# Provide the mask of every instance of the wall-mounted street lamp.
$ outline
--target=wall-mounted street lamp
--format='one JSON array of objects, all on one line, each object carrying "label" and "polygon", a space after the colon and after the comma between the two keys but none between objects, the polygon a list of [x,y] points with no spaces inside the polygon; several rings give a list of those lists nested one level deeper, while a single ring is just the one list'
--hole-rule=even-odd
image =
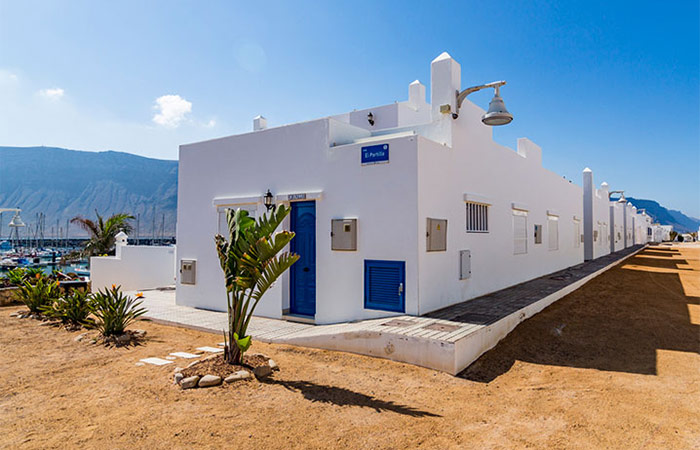
[{"label": "wall-mounted street lamp", "polygon": [[482,85],[471,87],[466,89],[461,92],[457,91],[457,110],[452,115],[453,119],[457,118],[459,114],[459,110],[463,102],[469,94],[488,88],[494,88],[495,94],[489,105],[489,109],[482,117],[482,121],[485,125],[492,126],[497,126],[509,124],[513,119],[513,115],[507,111],[503,100],[500,96],[499,90],[501,86],[505,85],[507,81],[497,81]]},{"label": "wall-mounted street lamp", "polygon": [[269,210],[275,209],[276,205],[274,203],[274,199],[273,195],[269,189],[268,189],[266,193],[263,198],[265,207],[266,207],[267,211],[271,211]]},{"label": "wall-mounted street lamp", "polygon": [[609,194],[609,200],[613,194],[620,194],[620,197],[618,201],[620,203],[626,203],[627,201],[625,197],[624,196],[624,191],[620,190],[616,190],[614,191],[610,191]]},{"label": "wall-mounted street lamp", "polygon": [[372,113],[373,112],[369,112],[367,116],[368,124],[369,122],[370,126],[374,126],[375,122],[374,117]]}]

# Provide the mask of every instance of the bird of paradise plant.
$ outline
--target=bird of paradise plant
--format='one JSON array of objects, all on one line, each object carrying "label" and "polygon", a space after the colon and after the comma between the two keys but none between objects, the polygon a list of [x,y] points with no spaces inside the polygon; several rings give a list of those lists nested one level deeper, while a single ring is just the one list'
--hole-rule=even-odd
[{"label": "bird of paradise plant", "polygon": [[299,259],[299,255],[282,251],[294,237],[294,233],[286,230],[275,232],[289,213],[290,209],[282,205],[265,214],[256,221],[249,216],[247,211],[239,209],[227,211],[228,238],[218,234],[215,237],[216,249],[225,278],[227,296],[228,330],[224,332],[225,341],[224,352],[224,360],[230,364],[240,364],[242,356],[251,345],[251,336],[247,335],[247,329],[255,309],[262,297],[277,279]]}]

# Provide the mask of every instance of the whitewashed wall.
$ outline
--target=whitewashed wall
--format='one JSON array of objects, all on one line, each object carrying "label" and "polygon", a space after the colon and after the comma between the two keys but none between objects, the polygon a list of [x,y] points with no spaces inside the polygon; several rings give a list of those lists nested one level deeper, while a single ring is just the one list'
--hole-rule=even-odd
[{"label": "whitewashed wall", "polygon": [[[580,239],[582,228],[582,188],[543,168],[540,148],[527,139],[519,139],[517,151],[495,143],[492,138],[492,129],[482,124],[479,118],[485,111],[466,101],[457,120],[452,122],[452,148],[424,138],[419,138],[418,161],[418,196],[420,314],[488,293],[583,262],[583,246]],[[466,195],[489,204],[489,231],[485,233],[466,232]],[[448,219],[448,243],[446,252],[426,252],[426,235],[427,217]],[[527,211],[527,254],[514,254],[513,203]],[[459,280],[460,250],[471,250],[471,278]],[[549,214],[556,216],[558,224],[558,244],[556,250],[549,250]],[[543,225],[542,243],[534,244],[534,224]],[[578,221],[580,232],[575,233],[574,219]]]},{"label": "whitewashed wall", "polygon": [[130,246],[117,246],[117,255],[110,257],[90,257],[90,276],[92,293],[114,284],[122,287],[122,290],[137,290],[170,286],[175,284],[175,246]]},{"label": "whitewashed wall", "polygon": [[[327,323],[345,320],[386,316],[387,312],[364,310],[363,259],[406,260],[406,312],[417,313],[417,263],[415,255],[417,243],[417,192],[416,170],[416,137],[412,135],[381,139],[390,145],[391,163],[368,166],[360,166],[360,147],[368,142],[343,144],[354,139],[369,136],[369,132],[331,119],[313,121],[180,147],[178,214],[178,259],[197,259],[197,285],[177,285],[177,303],[215,310],[225,310],[226,301],[223,277],[215,251],[213,237],[217,233],[218,221],[214,200],[235,205],[237,199],[246,203],[261,196],[268,189],[284,198],[288,193],[318,193],[316,204],[316,323]],[[330,251],[330,225],[333,218],[358,218],[358,252]],[[265,295],[256,312],[262,316],[279,318],[289,306],[289,272]],[[257,206],[260,214],[266,209],[262,206]]]}]

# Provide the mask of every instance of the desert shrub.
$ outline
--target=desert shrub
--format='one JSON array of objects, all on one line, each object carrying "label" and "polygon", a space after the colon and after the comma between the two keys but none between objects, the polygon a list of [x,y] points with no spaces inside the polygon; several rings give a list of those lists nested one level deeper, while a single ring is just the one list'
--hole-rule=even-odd
[{"label": "desert shrub", "polygon": [[76,289],[66,294],[47,305],[41,307],[43,314],[54,319],[61,320],[64,324],[76,327],[84,326],[89,327],[94,326],[94,321],[88,317],[92,311],[91,309],[92,297],[88,292],[82,289]]},{"label": "desert shrub", "polygon": [[142,302],[125,295],[120,290],[120,286],[114,286],[113,284],[111,289],[107,289],[101,290],[92,295],[91,310],[97,319],[95,323],[95,326],[103,336],[114,336],[123,334],[125,329],[135,320],[146,312],[146,308],[140,308]]},{"label": "desert shrub", "polygon": [[31,284],[28,280],[24,281],[15,295],[17,300],[25,304],[32,313],[42,313],[42,309],[46,306],[52,304],[60,295],[59,283],[40,276],[34,279],[34,284]]}]

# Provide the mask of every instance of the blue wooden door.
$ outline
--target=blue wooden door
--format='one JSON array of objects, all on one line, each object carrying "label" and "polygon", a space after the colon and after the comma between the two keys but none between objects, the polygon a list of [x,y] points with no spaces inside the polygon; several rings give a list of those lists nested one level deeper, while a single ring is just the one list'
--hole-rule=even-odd
[{"label": "blue wooden door", "polygon": [[365,304],[365,309],[372,309],[397,312],[405,312],[405,261],[365,260],[365,274],[364,278]]},{"label": "blue wooden door", "polygon": [[306,201],[304,202],[292,202],[290,218],[291,231],[295,232],[295,236],[290,243],[291,251],[300,255],[299,259],[290,269],[290,313],[299,315],[314,316],[316,308],[316,228],[315,201]]}]

